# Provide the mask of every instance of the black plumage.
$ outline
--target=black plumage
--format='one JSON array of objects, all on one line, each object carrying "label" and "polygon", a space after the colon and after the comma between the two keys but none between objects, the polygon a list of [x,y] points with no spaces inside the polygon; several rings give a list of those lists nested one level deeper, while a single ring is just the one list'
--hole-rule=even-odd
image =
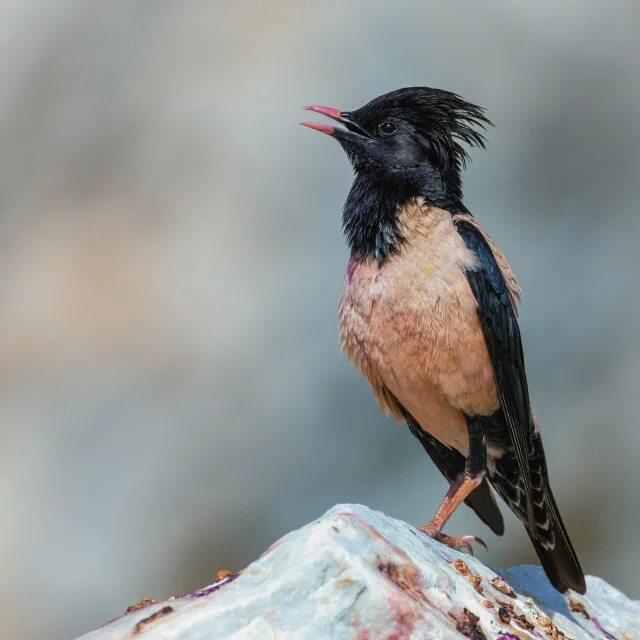
[{"label": "black plumage", "polygon": [[520,332],[516,316],[504,277],[486,240],[476,227],[466,220],[458,220],[456,228],[468,247],[478,259],[477,269],[467,271],[467,278],[477,302],[478,312],[493,366],[503,414],[509,435],[509,439],[522,472],[529,526],[533,526],[533,511],[531,503],[532,489],[529,474],[529,455],[534,427],[530,410],[528,390]]},{"label": "black plumage", "polygon": [[[360,257],[372,253],[380,263],[399,248],[403,239],[397,227],[396,213],[399,206],[413,196],[418,195],[452,212],[466,211],[462,201],[461,171],[469,157],[461,142],[474,146],[484,147],[484,136],[474,127],[491,125],[482,108],[464,101],[460,96],[450,92],[426,88],[408,88],[395,91],[375,99],[355,111],[341,114],[345,127],[373,140],[381,122],[392,123],[404,136],[402,150],[404,157],[394,157],[394,149],[384,149],[379,153],[362,153],[361,146],[350,137],[338,137],[357,173],[343,209],[343,228],[353,256]],[[422,154],[430,159],[429,163],[419,162]]]},{"label": "black plumage", "polygon": [[571,588],[584,593],[586,587],[582,570],[563,523],[550,487],[542,441],[536,430],[530,406],[522,343],[515,310],[511,301],[506,283],[491,248],[476,226],[466,221],[457,221],[456,226],[466,245],[477,257],[477,269],[467,271],[467,277],[477,302],[479,316],[492,362],[502,407],[491,418],[497,429],[485,429],[488,444],[494,444],[504,449],[504,455],[488,466],[488,474],[492,485],[524,524],[538,555],[554,586],[561,591]]}]

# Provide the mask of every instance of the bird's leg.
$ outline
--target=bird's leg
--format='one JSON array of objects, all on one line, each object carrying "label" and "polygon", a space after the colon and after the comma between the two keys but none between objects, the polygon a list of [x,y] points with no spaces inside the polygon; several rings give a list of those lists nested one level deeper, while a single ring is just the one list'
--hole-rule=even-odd
[{"label": "bird's leg", "polygon": [[432,520],[428,523],[417,528],[427,535],[457,550],[464,550],[473,554],[471,543],[476,542],[486,547],[485,542],[475,536],[449,536],[441,532],[444,525],[458,507],[474,489],[478,487],[484,476],[484,471],[475,476],[468,476],[465,470],[451,486]]},{"label": "bird's leg", "polygon": [[471,542],[477,542],[487,547],[483,541],[475,536],[449,536],[442,533],[442,528],[462,502],[482,483],[486,470],[486,446],[481,424],[468,416],[467,423],[469,438],[469,450],[465,465],[465,469],[451,485],[432,520],[418,529],[430,537],[436,539],[457,550],[465,550],[473,554]]}]

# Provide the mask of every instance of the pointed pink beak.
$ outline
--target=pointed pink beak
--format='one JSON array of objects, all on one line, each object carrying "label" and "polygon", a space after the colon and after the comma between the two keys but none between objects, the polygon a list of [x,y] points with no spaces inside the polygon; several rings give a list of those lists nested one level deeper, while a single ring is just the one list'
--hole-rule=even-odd
[{"label": "pointed pink beak", "polygon": [[[332,107],[313,105],[303,106],[303,109],[315,112],[329,117],[339,122],[341,121],[341,116],[342,112],[338,109]],[[309,122],[301,122],[300,124],[304,126],[328,135],[333,136],[337,128],[331,125]]]},{"label": "pointed pink beak", "polygon": [[322,114],[331,118],[338,121],[341,121],[342,112],[338,109],[332,107],[313,105],[303,106],[303,110],[307,110]]},{"label": "pointed pink beak", "polygon": [[352,143],[364,144],[370,137],[365,130],[354,121],[351,113],[331,107],[314,105],[311,105],[303,107],[304,110],[312,111],[328,117],[344,125],[344,127],[338,127],[330,125],[307,122],[301,122],[302,125],[335,138],[342,142],[348,141]]}]

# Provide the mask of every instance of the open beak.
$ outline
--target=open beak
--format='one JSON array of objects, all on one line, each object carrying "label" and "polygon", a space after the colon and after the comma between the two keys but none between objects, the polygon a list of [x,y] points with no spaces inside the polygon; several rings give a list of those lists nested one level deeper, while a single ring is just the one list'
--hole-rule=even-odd
[{"label": "open beak", "polygon": [[370,137],[367,132],[354,122],[349,112],[344,112],[332,107],[313,105],[303,107],[302,109],[315,112],[326,116],[345,126],[345,128],[311,122],[302,122],[299,124],[339,139],[352,139],[366,137]]}]

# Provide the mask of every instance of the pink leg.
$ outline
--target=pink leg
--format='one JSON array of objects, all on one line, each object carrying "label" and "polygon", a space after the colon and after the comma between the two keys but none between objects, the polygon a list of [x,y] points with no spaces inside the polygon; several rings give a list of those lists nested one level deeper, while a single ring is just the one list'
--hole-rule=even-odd
[{"label": "pink leg", "polygon": [[445,535],[441,532],[444,525],[459,506],[482,481],[484,476],[484,471],[473,478],[463,473],[458,478],[450,487],[432,520],[418,529],[427,535],[457,550],[464,550],[473,555],[471,542],[477,542],[486,548],[486,544],[479,538],[474,536],[463,536],[457,537]]}]

